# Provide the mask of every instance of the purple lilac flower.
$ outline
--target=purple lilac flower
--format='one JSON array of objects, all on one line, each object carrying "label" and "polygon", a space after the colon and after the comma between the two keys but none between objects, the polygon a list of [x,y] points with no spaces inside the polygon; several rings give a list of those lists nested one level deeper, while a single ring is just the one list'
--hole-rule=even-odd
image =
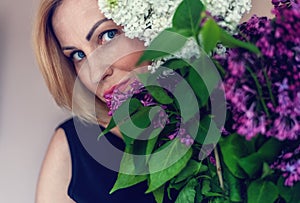
[{"label": "purple lilac flower", "polygon": [[179,138],[181,143],[184,144],[188,147],[189,147],[194,143],[194,139],[190,136],[186,129],[181,127],[181,128],[176,129],[175,132],[169,135],[168,137],[171,141],[172,140],[176,138]]},{"label": "purple lilac flower", "polygon": [[230,51],[232,52],[228,55],[228,70],[231,74],[233,76],[238,77],[244,74],[245,70],[245,60],[242,59],[247,56],[241,57],[241,55],[240,54],[234,51]]},{"label": "purple lilac flower", "polygon": [[[240,33],[236,36],[239,39],[252,42],[260,49],[262,55],[257,55],[241,48],[234,48],[228,49],[226,54],[213,56],[226,70],[226,74],[223,86],[228,104],[228,108],[232,113],[232,121],[231,130],[235,131],[249,139],[259,134],[275,137],[280,140],[294,140],[299,139],[300,133],[300,34],[300,2],[296,0],[272,0],[275,7],[273,12],[277,17],[271,20],[266,17],[258,17],[254,15],[249,21],[244,23],[239,26]],[[251,69],[253,75],[250,74],[249,69]],[[260,86],[256,86],[258,81]]]},{"label": "purple lilac flower", "polygon": [[247,140],[251,140],[251,138],[255,137],[258,133],[264,134],[266,130],[265,115],[258,116],[255,114],[257,114],[254,110],[255,104],[253,103],[249,109],[245,111],[245,113],[236,118],[237,122],[233,125],[233,128],[237,129],[237,133],[244,135]]},{"label": "purple lilac flower", "polygon": [[209,158],[210,163],[214,165],[215,167],[216,165],[216,160],[214,156],[212,155],[210,155]]},{"label": "purple lilac flower", "polygon": [[291,140],[296,140],[300,134],[300,124],[299,119],[296,118],[299,117],[299,98],[300,92],[298,92],[293,101],[291,98],[287,90],[289,90],[289,86],[286,78],[285,78],[282,83],[277,83],[278,89],[278,105],[274,111],[278,116],[277,117],[274,121],[273,129],[272,127],[267,134],[269,136],[273,136],[279,139],[280,140],[290,139]]},{"label": "purple lilac flower", "polygon": [[283,117],[278,117],[274,122],[273,127],[268,133],[268,134],[266,135],[275,137],[280,140],[287,140],[285,139],[295,140],[299,137],[300,133],[300,127],[298,122],[296,118],[292,118],[287,116],[281,116]]},{"label": "purple lilac flower", "polygon": [[124,91],[124,92],[119,89],[121,88],[117,87],[115,88],[112,93],[105,94],[104,97],[106,101],[107,105],[109,109],[108,115],[111,116],[112,116],[115,111],[129,98],[136,94],[140,93],[144,87],[142,83],[137,80],[134,80],[129,86],[129,90]]},{"label": "purple lilac flower", "polygon": [[[265,17],[261,17],[253,16],[249,21],[244,23],[239,26],[240,33],[236,36],[239,39],[252,42],[260,49],[261,55],[255,55],[244,49],[240,48],[229,49],[225,55],[216,55],[215,58],[227,71],[224,82],[224,89],[228,104],[228,108],[232,115],[232,124],[225,130],[237,132],[248,140],[260,134],[283,141],[293,140],[293,142],[300,140],[300,29],[300,2],[296,0],[271,0],[275,7],[273,11],[276,17],[272,20]],[[294,147],[287,146],[288,149],[271,165],[272,168],[280,171],[285,179],[285,186],[291,186],[300,181],[300,146]]]},{"label": "purple lilac flower", "polygon": [[300,151],[300,146],[298,146],[293,152],[289,151],[286,152],[279,156],[279,159],[272,164],[271,167],[272,168],[278,170],[282,172],[282,175],[285,179],[284,185],[292,187],[295,183],[300,181],[300,157],[299,159]]},{"label": "purple lilac flower", "polygon": [[293,186],[296,181],[297,183],[300,179],[300,160],[298,160],[295,162],[285,164],[284,168],[282,168],[283,173],[283,177],[285,177],[285,185],[289,186]]},{"label": "purple lilac flower", "polygon": [[156,128],[162,128],[162,130],[165,126],[165,125],[169,124],[170,121],[169,120],[167,113],[165,111],[166,107],[164,106],[162,106],[162,110],[161,108],[158,113],[154,118],[152,122],[153,122],[153,127]]},{"label": "purple lilac flower", "polygon": [[276,9],[276,10],[280,10],[280,9],[288,7],[292,5],[294,7],[296,6],[297,2],[297,0],[272,0],[272,3]]},{"label": "purple lilac flower", "polygon": [[153,96],[152,98],[151,94],[147,93],[146,95],[145,93],[143,100],[142,98],[141,102],[143,105],[144,106],[152,106],[158,104],[153,100]]}]

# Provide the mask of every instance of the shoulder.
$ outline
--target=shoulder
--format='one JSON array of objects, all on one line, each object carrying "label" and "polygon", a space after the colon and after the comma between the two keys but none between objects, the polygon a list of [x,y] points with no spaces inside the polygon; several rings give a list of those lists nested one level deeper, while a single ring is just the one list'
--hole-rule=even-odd
[{"label": "shoulder", "polygon": [[43,162],[37,187],[36,202],[69,202],[73,202],[67,195],[68,186],[71,178],[71,160],[69,148],[68,143],[65,132],[61,127],[58,127],[53,135],[49,145]]},{"label": "shoulder", "polygon": [[[65,161],[70,159],[70,156],[69,147],[66,135],[64,129],[59,127],[60,128],[57,128],[53,135],[48,147],[48,148],[45,159],[46,158],[51,158],[53,162],[54,161]],[[63,164],[67,164],[69,163],[65,163]]]}]

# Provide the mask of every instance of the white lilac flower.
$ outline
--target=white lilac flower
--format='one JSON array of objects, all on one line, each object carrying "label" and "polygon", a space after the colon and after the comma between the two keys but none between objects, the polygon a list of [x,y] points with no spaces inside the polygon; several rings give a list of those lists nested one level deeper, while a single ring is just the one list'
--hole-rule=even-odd
[{"label": "white lilac flower", "polygon": [[[131,38],[137,37],[145,41],[145,45],[147,45],[164,29],[171,26],[172,18],[176,8],[183,0],[98,0],[99,6],[106,17],[114,20],[116,24],[124,26],[125,35]],[[240,21],[244,13],[249,11],[251,8],[251,0],[203,0],[203,2],[206,6],[207,10],[214,16],[224,19],[218,23],[222,26],[226,27],[230,30],[234,30],[236,26]]]},{"label": "white lilac flower", "polygon": [[150,65],[148,66],[148,70],[152,73],[154,73],[157,69],[158,68],[162,66],[164,62],[175,57],[178,58],[180,58],[188,61],[194,57],[198,58],[200,55],[200,51],[199,47],[197,43],[193,38],[189,38],[181,50],[167,57],[164,57],[163,59],[155,61]]},{"label": "white lilac flower", "polygon": [[148,46],[153,39],[163,30],[168,27],[171,27],[172,20],[175,10],[179,4],[183,0],[117,0],[98,0],[99,7],[106,17],[113,20],[117,25],[122,25],[124,28],[125,35],[130,38],[138,38],[141,40],[145,41],[145,46]]},{"label": "white lilac flower", "polygon": [[[106,17],[113,20],[117,25],[121,25],[126,36],[130,38],[137,38],[145,42],[145,46],[148,46],[153,39],[162,31],[172,25],[172,20],[175,10],[182,1],[183,0],[98,0],[99,7]],[[203,2],[206,6],[208,11],[214,16],[215,16],[222,20],[218,21],[219,25],[225,27],[233,33],[241,18],[244,13],[250,10],[251,6],[251,0],[203,0]],[[195,56],[199,56],[199,51],[196,41],[191,39],[186,44],[182,50],[175,54],[176,57],[181,57],[185,59],[189,59]],[[159,60],[148,67],[153,73],[165,60],[171,57],[168,57],[159,62]]]},{"label": "white lilac flower", "polygon": [[211,14],[212,15],[220,18],[221,20],[222,21],[218,22],[220,26],[227,28],[229,31],[234,32],[241,19],[245,13],[249,12],[252,6],[251,5],[251,0],[203,0],[203,2],[206,6],[206,8]]}]

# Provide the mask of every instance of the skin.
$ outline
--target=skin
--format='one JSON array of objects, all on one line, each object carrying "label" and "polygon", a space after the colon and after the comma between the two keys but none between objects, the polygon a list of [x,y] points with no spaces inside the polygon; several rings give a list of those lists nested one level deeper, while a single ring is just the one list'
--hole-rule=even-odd
[{"label": "skin", "polygon": [[[63,52],[65,56],[73,60],[77,74],[82,82],[89,90],[97,95],[101,100],[105,102],[103,95],[105,91],[117,84],[135,69],[135,65],[142,53],[141,49],[144,49],[143,42],[136,40],[138,39],[130,40],[124,38],[118,40],[118,44],[113,44],[113,42],[117,36],[122,35],[122,28],[118,26],[112,21],[106,19],[104,15],[100,12],[96,1],[92,1],[80,0],[75,2],[70,0],[64,0],[63,4],[57,9],[53,17],[53,27],[57,38],[60,43]],[[108,64],[106,67],[102,67],[101,61],[102,62]],[[91,31],[93,27],[97,27],[92,33]],[[87,38],[88,34],[91,34],[89,39]],[[111,58],[109,62],[107,62],[107,58]],[[109,43],[114,45],[108,46]],[[98,21],[98,28],[96,25]]]},{"label": "skin", "polygon": [[[131,72],[136,68],[135,65],[141,54],[144,48],[143,43],[135,39],[131,40],[120,37],[118,43],[113,43],[118,37],[122,35],[122,28],[110,20],[105,20],[105,16],[101,13],[95,0],[77,0],[75,4],[73,0],[64,0],[54,13],[52,23],[55,34],[59,42],[64,55],[72,60],[80,81],[92,92],[103,101],[105,102],[104,93],[114,86],[120,84],[121,81],[129,77]],[[58,129],[54,134],[47,151],[42,167],[37,187],[36,198],[37,203],[64,203],[75,202],[66,194],[71,177],[71,159],[68,145],[65,133],[62,129]],[[118,128],[111,131],[120,137]],[[106,60],[106,67],[101,67]],[[107,58],[111,59],[107,63]],[[107,126],[104,122],[102,125]]]}]

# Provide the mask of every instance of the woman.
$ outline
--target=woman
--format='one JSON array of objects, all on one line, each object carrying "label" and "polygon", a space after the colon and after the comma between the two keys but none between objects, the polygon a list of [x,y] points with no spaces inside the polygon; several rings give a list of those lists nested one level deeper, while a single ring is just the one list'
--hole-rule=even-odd
[{"label": "woman", "polygon": [[[37,188],[36,201],[45,203],[74,202],[155,202],[152,194],[145,195],[146,183],[144,182],[128,189],[117,191],[109,196],[109,192],[117,177],[117,172],[110,170],[91,157],[81,144],[78,131],[79,128],[86,137],[92,137],[92,142],[97,143],[96,139],[99,134],[99,125],[102,129],[107,126],[109,118],[104,95],[118,85],[126,86],[144,47],[144,43],[136,39],[127,39],[122,32],[122,27],[116,25],[113,21],[106,18],[100,11],[96,0],[43,0],[40,6],[35,29],[35,51],[40,68],[50,91],[58,105],[73,111],[80,120],[76,118],[67,121],[59,126],[53,136],[43,163]],[[117,147],[124,150],[124,145],[119,130],[115,127],[106,138]],[[120,157],[109,157],[118,161]],[[72,92],[76,84],[76,91]],[[88,121],[85,125],[82,120]]]}]

